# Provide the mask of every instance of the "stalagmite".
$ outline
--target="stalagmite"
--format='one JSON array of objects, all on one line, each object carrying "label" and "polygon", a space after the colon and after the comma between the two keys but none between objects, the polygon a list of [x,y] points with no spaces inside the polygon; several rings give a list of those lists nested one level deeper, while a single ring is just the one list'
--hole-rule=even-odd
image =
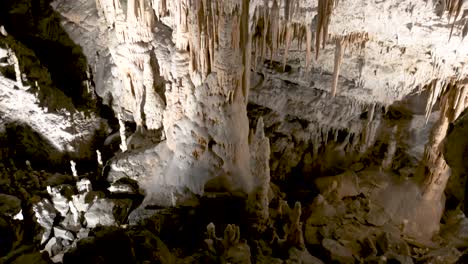
[{"label": "stalagmite", "polygon": [[247,209],[255,220],[254,227],[260,232],[264,231],[267,226],[267,223],[269,219],[269,201],[268,196],[270,189],[270,170],[269,166],[270,148],[269,140],[264,133],[264,128],[263,119],[260,117],[257,121],[257,126],[255,132],[253,132],[249,135],[251,159],[250,163],[251,173],[255,178],[254,184],[255,188],[254,191],[250,194]]},{"label": "stalagmite", "polygon": [[374,126],[372,126],[374,118],[374,115],[376,106],[375,102],[369,106],[366,125],[363,131],[363,135],[361,144],[360,151],[361,154],[365,152],[369,147],[372,143],[373,140],[375,136],[375,132],[376,130]]},{"label": "stalagmite", "polygon": [[120,113],[118,113],[119,129],[120,137],[121,141],[120,148],[122,151],[123,152],[127,151],[126,134],[126,130],[124,121],[123,121]]},{"label": "stalagmite", "polygon": [[392,129],[390,136],[389,143],[388,141],[387,151],[385,154],[384,160],[382,162],[382,168],[386,170],[391,169],[397,146],[397,139],[396,141],[398,128],[396,124]]},{"label": "stalagmite", "polygon": [[0,25],[0,34],[6,37],[7,35],[8,37],[8,34],[3,25]]},{"label": "stalagmite", "polygon": [[300,202],[295,202],[294,208],[290,209],[286,201],[281,200],[279,209],[280,213],[286,215],[288,219],[287,220],[287,224],[285,230],[285,236],[284,241],[293,246],[299,249],[305,249],[305,243],[302,228],[303,224],[301,221],[302,207]]},{"label": "stalagmite", "polygon": [[78,177],[77,171],[76,168],[76,164],[72,159],[70,162],[72,174],[74,177]]},{"label": "stalagmite", "polygon": [[103,164],[101,153],[99,150],[96,150],[97,158],[98,165],[102,166]]},{"label": "stalagmite", "polygon": [[15,72],[16,81],[20,87],[23,87],[22,82],[21,73],[18,59],[16,55],[13,50],[9,49],[8,48],[9,55],[9,59],[11,62],[11,64],[13,64]]}]

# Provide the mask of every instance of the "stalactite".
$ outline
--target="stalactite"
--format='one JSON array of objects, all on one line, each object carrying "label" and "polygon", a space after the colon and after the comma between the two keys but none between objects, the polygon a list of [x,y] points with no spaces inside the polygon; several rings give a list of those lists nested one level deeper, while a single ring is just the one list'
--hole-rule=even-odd
[{"label": "stalactite", "polygon": [[273,5],[271,11],[270,19],[269,26],[270,24],[271,45],[271,49],[270,60],[273,61],[273,55],[277,52],[279,39],[278,41],[279,36],[278,36],[280,28],[279,25],[280,18],[279,13],[279,6],[277,2],[277,0],[273,0]]},{"label": "stalactite", "polygon": [[263,7],[264,13],[262,18],[263,20],[262,35],[261,54],[261,63],[263,64],[266,54],[267,36],[267,30],[269,26],[269,20],[266,19],[269,17],[268,10],[266,7],[264,9]]},{"label": "stalactite", "polygon": [[299,4],[297,0],[287,0],[285,3],[285,18],[284,31],[285,29],[284,38],[284,47],[285,45],[283,60],[283,72],[285,69],[289,51],[291,43],[292,40],[295,35],[295,28],[296,28],[294,24],[291,20],[298,10]]},{"label": "stalactite", "polygon": [[335,55],[334,61],[334,65],[333,82],[331,90],[331,97],[335,97],[336,92],[338,83],[339,76],[343,58],[344,53],[347,44],[343,38],[336,38]]},{"label": "stalactite", "polygon": [[318,3],[318,18],[317,22],[316,35],[315,37],[316,41],[315,45],[316,53],[316,59],[318,59],[321,42],[323,47],[325,46],[328,36],[328,28],[330,21],[330,19],[335,2],[335,0],[319,0]]},{"label": "stalactite", "polygon": [[292,37],[292,33],[291,31],[292,26],[290,25],[286,25],[285,45],[285,49],[283,59],[283,72],[285,71],[288,54],[288,53],[290,46]]},{"label": "stalactite", "polygon": [[334,66],[333,81],[331,89],[331,97],[335,97],[337,89],[339,78],[340,71],[345,50],[348,46],[353,45],[358,46],[360,49],[366,45],[364,45],[369,39],[368,33],[364,32],[354,32],[344,36],[339,36],[335,37],[335,49]]},{"label": "stalactite", "polygon": [[363,154],[369,147],[372,143],[375,137],[375,133],[377,129],[373,126],[372,126],[374,119],[374,115],[376,107],[376,103],[372,103],[369,107],[366,125],[363,131],[362,136],[363,139],[361,143],[360,153]]},{"label": "stalactite", "polygon": [[127,3],[127,22],[132,22],[136,21],[136,17],[135,2],[137,0],[128,0]]},{"label": "stalactite", "polygon": [[249,0],[242,0],[242,8],[240,30],[239,34],[242,42],[241,46],[242,54],[242,63],[244,67],[242,75],[242,86],[241,84],[242,91],[243,101],[245,105],[247,105],[248,99],[248,94],[250,87],[250,82],[251,60],[251,51],[252,33],[250,32],[249,13]]},{"label": "stalactite", "polygon": [[432,114],[432,109],[442,92],[443,91],[444,83],[443,81],[438,79],[433,79],[435,80],[432,80],[428,87],[430,94],[426,105],[425,114],[426,123],[428,122],[431,112]]},{"label": "stalactite", "polygon": [[166,0],[152,0],[152,1],[151,5],[155,13],[158,20],[159,20],[167,14],[167,11]]},{"label": "stalactite", "polygon": [[446,6],[448,13],[448,19],[450,23],[450,20],[453,16],[453,21],[451,27],[450,33],[449,36],[449,40],[450,40],[452,35],[455,24],[456,21],[461,11],[464,1],[465,0],[447,0],[447,6]]},{"label": "stalactite", "polygon": [[308,69],[311,61],[311,52],[312,52],[311,48],[312,36],[312,32],[311,25],[307,25],[306,28],[306,69]]},{"label": "stalactite", "polygon": [[445,0],[441,1],[437,1],[436,10],[437,10],[437,14],[441,17],[443,16],[445,11],[447,11],[448,15],[448,22],[449,24],[451,19],[453,16],[453,22],[451,23],[449,37],[448,41],[449,40],[450,41],[456,21],[462,9],[463,4],[465,0]]}]

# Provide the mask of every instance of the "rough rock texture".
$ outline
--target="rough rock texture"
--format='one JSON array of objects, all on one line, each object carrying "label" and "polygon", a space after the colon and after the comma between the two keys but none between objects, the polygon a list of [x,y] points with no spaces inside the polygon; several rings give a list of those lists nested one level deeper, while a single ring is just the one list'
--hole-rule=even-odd
[{"label": "rough rock texture", "polygon": [[[163,177],[179,178],[177,185],[184,186],[195,193],[202,193],[204,184],[212,178],[228,178],[223,187],[252,189],[250,173],[246,171],[248,154],[245,106],[247,95],[252,102],[276,111],[280,120],[300,119],[302,135],[294,135],[294,141],[306,141],[305,145],[293,148],[313,149],[312,154],[300,153],[283,155],[291,164],[271,164],[276,174],[288,174],[303,163],[310,167],[322,144],[328,145],[328,137],[338,139],[341,130],[345,138],[337,147],[328,147],[331,153],[353,152],[357,148],[359,153],[364,153],[375,141],[381,122],[380,106],[386,107],[415,93],[429,89],[428,102],[425,112],[429,114],[447,80],[461,80],[467,73],[463,63],[468,51],[462,43],[465,19],[462,5],[455,1],[450,5],[403,2],[394,5],[386,2],[368,4],[327,1],[257,1],[224,3],[148,1],[99,1],[94,5],[86,0],[73,5],[69,1],[54,1],[53,6],[62,16],[63,25],[72,38],[83,47],[84,52],[93,67],[97,92],[123,119],[135,122],[138,130],[164,128],[167,146],[174,154],[167,158],[172,160],[164,170]],[[384,167],[391,168],[397,145],[406,129],[397,127],[395,132],[389,136],[394,150],[387,152]],[[292,139],[283,139],[279,142],[272,142],[272,153],[296,152],[282,147]],[[265,94],[288,86],[295,89],[282,92],[282,96],[269,96]],[[245,67],[247,62],[255,73],[252,81]],[[112,74],[102,74],[104,65],[111,69]],[[325,115],[320,113],[325,107],[331,109]],[[227,127],[235,124],[235,133]],[[327,98],[328,91],[335,98]],[[447,16],[454,21],[446,22]],[[393,30],[386,30],[389,24]],[[264,118],[268,128],[269,121]]]},{"label": "rough rock texture", "polygon": [[467,257],[466,218],[459,203],[467,193],[455,186],[466,177],[463,109],[468,106],[467,57],[468,8],[463,0],[432,1],[236,0],[56,0],[52,1],[4,0],[0,5],[0,67],[0,200],[1,262],[130,263],[454,263]]},{"label": "rough rock texture", "polygon": [[[466,196],[468,194],[465,190],[466,182],[467,165],[466,161],[468,146],[466,135],[468,127],[468,110],[465,110],[453,124],[453,127],[449,128],[445,146],[444,147],[444,156],[451,169],[452,173],[448,186],[448,191],[460,200],[464,200],[467,201]],[[464,211],[466,212],[467,207],[465,204]]]}]

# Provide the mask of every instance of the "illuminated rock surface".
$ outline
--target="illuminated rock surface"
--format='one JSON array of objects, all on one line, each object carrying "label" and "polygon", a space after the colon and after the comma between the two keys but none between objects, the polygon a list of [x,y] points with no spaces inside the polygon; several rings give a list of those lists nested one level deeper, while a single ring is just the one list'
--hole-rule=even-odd
[{"label": "illuminated rock surface", "polygon": [[468,5],[462,0],[427,1],[275,0],[3,0],[0,4],[0,199],[1,263],[317,263],[464,263],[468,241],[465,194],[468,146],[466,128],[468,97]]}]

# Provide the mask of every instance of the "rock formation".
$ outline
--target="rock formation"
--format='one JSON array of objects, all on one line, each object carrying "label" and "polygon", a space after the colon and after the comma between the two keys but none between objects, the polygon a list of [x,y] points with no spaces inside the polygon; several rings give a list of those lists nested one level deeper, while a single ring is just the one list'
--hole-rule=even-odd
[{"label": "rock formation", "polygon": [[468,30],[468,7],[463,0],[426,1],[240,0],[58,0],[48,1],[5,0],[0,3],[0,230],[2,235],[0,257],[1,263],[86,263],[179,263],[455,263],[467,259],[466,191],[458,186],[466,184],[464,125],[468,103],[468,45],[465,40]]}]

